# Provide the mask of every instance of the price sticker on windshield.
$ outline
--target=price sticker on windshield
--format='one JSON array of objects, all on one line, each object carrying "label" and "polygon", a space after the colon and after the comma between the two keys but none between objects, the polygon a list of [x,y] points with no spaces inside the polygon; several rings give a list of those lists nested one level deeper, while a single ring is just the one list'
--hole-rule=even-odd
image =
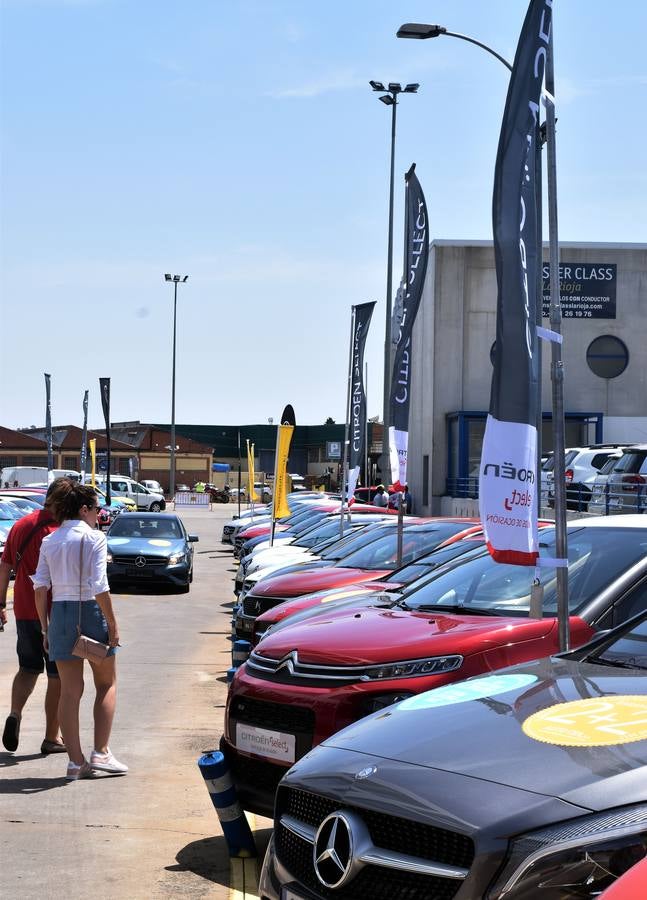
[{"label": "price sticker on windshield", "polygon": [[647,696],[624,695],[594,698],[558,704],[534,713],[522,724],[522,729],[529,738],[545,743],[573,747],[611,746],[647,739]]}]

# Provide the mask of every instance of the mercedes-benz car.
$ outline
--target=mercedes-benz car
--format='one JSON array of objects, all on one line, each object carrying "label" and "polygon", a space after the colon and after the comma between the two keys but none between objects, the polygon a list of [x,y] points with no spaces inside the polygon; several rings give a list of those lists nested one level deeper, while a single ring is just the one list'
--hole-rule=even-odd
[{"label": "mercedes-benz car", "polygon": [[402,701],[334,735],[296,764],[282,781],[277,792],[274,832],[261,873],[259,896],[265,900],[388,900],[405,897],[409,900],[592,900],[646,855],[647,843],[647,623],[645,614],[576,651],[439,688]]},{"label": "mercedes-benz car", "polygon": [[193,544],[199,540],[197,535],[188,533],[180,517],[174,514],[141,513],[123,513],[114,521],[107,534],[108,552],[107,571],[110,584],[164,584],[178,587],[181,592],[188,592],[193,578]]}]

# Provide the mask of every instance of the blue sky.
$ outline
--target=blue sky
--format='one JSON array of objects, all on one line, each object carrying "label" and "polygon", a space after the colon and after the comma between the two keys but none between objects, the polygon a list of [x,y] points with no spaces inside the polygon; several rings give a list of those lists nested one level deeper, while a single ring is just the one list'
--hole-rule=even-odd
[{"label": "blue sky", "polygon": [[[368,344],[369,416],[381,411],[390,113],[368,86],[369,79],[421,83],[419,95],[403,97],[398,109],[394,283],[400,279],[403,174],[415,160],[430,212],[432,238],[490,239],[493,166],[507,82],[506,69],[472,45],[448,37],[422,42],[396,40],[395,31],[405,21],[434,22],[477,37],[512,59],[527,3],[523,0],[424,0],[314,3],[300,0],[0,0],[2,53],[2,312],[0,423],[16,428],[44,422],[44,371],[51,372],[53,422],[80,424],[83,390],[90,388],[90,425],[101,425],[98,377],[111,375],[113,420],[170,421],[172,297],[163,272],[190,274],[178,300],[177,422],[266,422],[291,401],[299,423],[343,421],[350,304],[378,300]],[[647,5],[638,0],[611,5],[600,0],[555,0],[559,230],[562,241],[647,241],[645,147]]]}]

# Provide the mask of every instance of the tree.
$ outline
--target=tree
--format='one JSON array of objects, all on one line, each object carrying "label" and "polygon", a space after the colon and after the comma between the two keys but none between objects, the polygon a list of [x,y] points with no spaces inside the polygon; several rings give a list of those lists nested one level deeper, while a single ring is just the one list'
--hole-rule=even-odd
[{"label": "tree", "polygon": [[334,419],[333,418],[329,416],[325,421],[324,424],[327,425],[332,425],[336,424]]}]

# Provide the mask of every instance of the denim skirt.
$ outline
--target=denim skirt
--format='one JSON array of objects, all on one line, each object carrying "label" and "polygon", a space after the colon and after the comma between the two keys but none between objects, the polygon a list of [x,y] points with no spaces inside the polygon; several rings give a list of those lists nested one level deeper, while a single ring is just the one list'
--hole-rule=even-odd
[{"label": "denim skirt", "polygon": [[[79,614],[80,608],[80,628],[83,635],[106,644],[108,643],[108,630],[106,621],[95,599],[84,601],[57,601],[52,604],[48,633],[50,660],[75,660],[79,658],[73,655],[71,651],[78,636]],[[108,653],[110,657],[115,654],[117,648],[111,648]]]}]

